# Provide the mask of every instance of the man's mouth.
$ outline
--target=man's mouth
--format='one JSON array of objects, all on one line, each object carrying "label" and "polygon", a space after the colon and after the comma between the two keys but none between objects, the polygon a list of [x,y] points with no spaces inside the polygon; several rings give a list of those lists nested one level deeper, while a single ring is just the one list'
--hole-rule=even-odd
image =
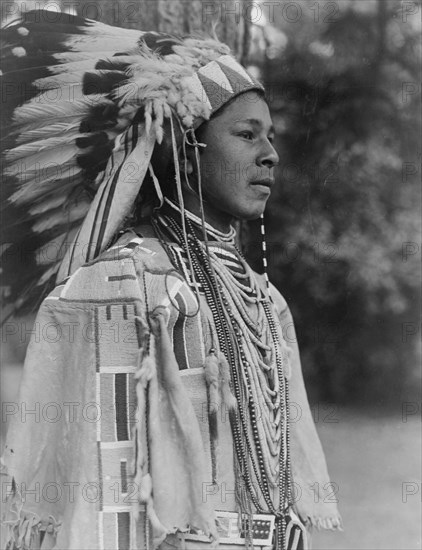
[{"label": "man's mouth", "polygon": [[274,179],[270,178],[264,178],[266,179],[258,180],[251,182],[251,185],[259,185],[270,188],[271,189],[274,184]]}]

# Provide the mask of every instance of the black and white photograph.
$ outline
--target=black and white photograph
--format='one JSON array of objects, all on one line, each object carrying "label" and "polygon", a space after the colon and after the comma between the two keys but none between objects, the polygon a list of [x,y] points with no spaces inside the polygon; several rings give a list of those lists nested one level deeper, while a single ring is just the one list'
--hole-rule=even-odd
[{"label": "black and white photograph", "polygon": [[421,117],[422,1],[415,0],[1,0],[0,7],[1,150],[0,249],[1,296],[0,417],[1,550],[417,550],[422,547],[421,257]]}]

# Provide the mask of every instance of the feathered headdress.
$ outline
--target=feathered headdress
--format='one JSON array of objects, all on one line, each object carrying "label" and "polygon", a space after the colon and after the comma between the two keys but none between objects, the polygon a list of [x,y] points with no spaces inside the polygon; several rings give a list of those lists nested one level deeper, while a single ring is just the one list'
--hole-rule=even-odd
[{"label": "feathered headdress", "polygon": [[39,10],[28,12],[2,30],[2,72],[3,108],[3,215],[4,221],[2,250],[4,267],[3,288],[7,288],[3,302],[12,304],[14,312],[39,300],[52,285],[70,275],[85,262],[94,259],[107,247],[130,213],[146,176],[153,181],[159,194],[160,190],[151,160],[155,145],[162,143],[165,119],[170,122],[173,152],[177,154],[177,135],[195,128],[235,96],[247,90],[264,90],[230,55],[229,47],[213,39],[180,38],[153,32],[148,33],[114,27],[68,14]]}]

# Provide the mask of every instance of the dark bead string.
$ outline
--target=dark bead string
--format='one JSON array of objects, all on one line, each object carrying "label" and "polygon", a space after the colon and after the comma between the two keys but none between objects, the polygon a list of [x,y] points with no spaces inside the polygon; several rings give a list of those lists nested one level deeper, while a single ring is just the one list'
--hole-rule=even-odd
[{"label": "dark bead string", "polygon": [[[145,419],[146,441],[146,452],[148,471],[151,471],[151,460],[150,437],[151,428],[150,425],[150,381],[148,381],[144,390],[145,398]],[[146,290],[146,277],[144,271],[142,275],[143,281],[144,295],[145,303],[146,317],[149,328],[149,332],[146,344],[145,355],[150,355],[151,335],[151,326],[149,314],[150,312],[148,296]],[[150,523],[147,512],[147,509],[145,505],[144,526],[145,549],[149,550],[150,546]],[[136,456],[136,462],[137,464],[138,457]],[[136,446],[138,442],[136,438]],[[137,455],[139,451],[137,448]]]},{"label": "dark bead string", "polygon": [[[189,230],[187,239],[183,239],[183,230],[172,216],[160,216],[156,225],[162,236],[165,229],[177,238],[178,244],[191,258],[195,278],[201,285],[214,320],[220,348],[231,366],[232,386],[238,406],[236,415],[230,415],[230,419],[237,458],[248,493],[258,513],[265,513],[255,493],[250,470],[249,460],[260,490],[269,511],[276,516],[276,549],[282,550],[286,549],[286,520],[285,515],[292,502],[291,469],[289,447],[290,449],[288,386],[284,373],[277,328],[268,300],[260,299],[268,324],[275,351],[275,358],[280,390],[280,410],[285,423],[285,439],[281,439],[279,461],[279,506],[277,510],[273,504],[266,474],[262,447],[259,437],[256,414],[257,407],[252,394],[250,375],[248,371],[249,365],[243,346],[241,332],[223,287],[217,277],[202,243],[197,237],[190,221],[186,219]],[[248,423],[243,404],[241,385],[236,365],[237,359],[245,377],[252,438],[258,461],[256,464],[248,429]],[[171,257],[175,265],[176,254],[172,252]],[[172,245],[166,245],[166,249],[172,250]],[[234,341],[238,351],[236,355]],[[240,251],[235,248],[242,258]],[[251,533],[251,524],[248,529]]]}]

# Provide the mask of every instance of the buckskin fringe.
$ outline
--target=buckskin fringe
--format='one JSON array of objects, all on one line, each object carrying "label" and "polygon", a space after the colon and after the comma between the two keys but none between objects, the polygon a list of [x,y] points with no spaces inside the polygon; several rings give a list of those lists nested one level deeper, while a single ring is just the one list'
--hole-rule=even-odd
[{"label": "buckskin fringe", "polygon": [[336,530],[343,531],[343,524],[341,516],[329,517],[325,518],[317,517],[313,517],[307,516],[307,524],[310,525],[318,530],[324,529],[329,530]]},{"label": "buckskin fringe", "polygon": [[39,550],[41,547],[42,538],[41,540],[42,533],[49,534],[55,538],[60,528],[61,522],[56,520],[51,514],[47,519],[42,519],[36,514],[21,510],[18,518],[14,520],[8,520],[2,521],[2,529],[4,533],[5,542],[3,548],[6,550]]}]

